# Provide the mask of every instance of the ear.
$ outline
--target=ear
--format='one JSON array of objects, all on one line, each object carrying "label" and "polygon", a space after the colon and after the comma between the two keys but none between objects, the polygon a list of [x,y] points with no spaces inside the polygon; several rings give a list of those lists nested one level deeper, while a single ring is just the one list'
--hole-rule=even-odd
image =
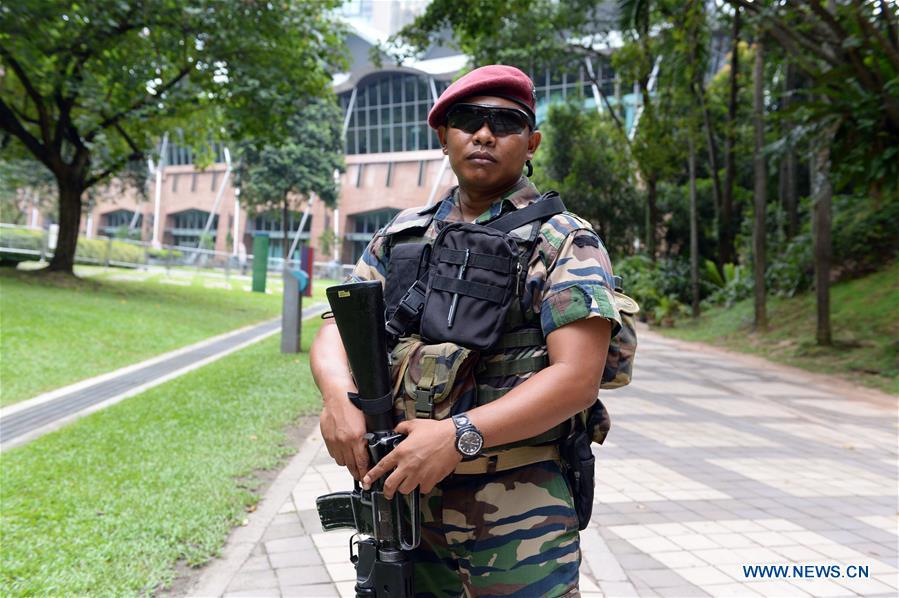
[{"label": "ear", "polygon": [[447,144],[446,126],[442,125],[437,128],[437,135],[441,146],[446,146]]},{"label": "ear", "polygon": [[527,158],[528,160],[532,159],[538,148],[541,142],[542,138],[540,131],[533,131],[530,135],[528,141],[528,145]]}]

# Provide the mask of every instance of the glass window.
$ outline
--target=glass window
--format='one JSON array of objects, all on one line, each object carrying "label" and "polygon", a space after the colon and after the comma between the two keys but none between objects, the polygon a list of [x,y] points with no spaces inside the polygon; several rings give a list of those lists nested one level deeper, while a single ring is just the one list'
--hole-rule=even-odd
[{"label": "glass window", "polygon": [[[405,73],[387,73],[362,82],[357,91],[357,102],[350,117],[345,152],[352,154],[426,149],[437,146],[426,126],[427,115],[433,103],[428,78]],[[434,81],[439,93],[449,85],[449,81]],[[345,92],[340,97],[348,102],[349,92]]]},{"label": "glass window", "polygon": [[403,151],[406,149],[403,144],[404,137],[403,136],[403,126],[394,126],[392,132],[392,151]]},{"label": "glass window", "polygon": [[381,128],[380,133],[381,144],[380,151],[383,152],[387,152],[391,151],[391,147],[390,128],[386,126]]}]

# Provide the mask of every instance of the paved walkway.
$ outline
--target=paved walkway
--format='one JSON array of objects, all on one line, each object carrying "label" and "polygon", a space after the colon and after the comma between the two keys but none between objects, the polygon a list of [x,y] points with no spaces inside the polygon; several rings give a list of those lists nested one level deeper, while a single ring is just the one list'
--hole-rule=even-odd
[{"label": "paved walkway", "polygon": [[[146,390],[218,359],[280,331],[281,317],[227,333],[88,380],[83,381],[10,406],[0,410],[0,447],[4,450],[22,444],[53,430],[66,423]],[[316,304],[303,310],[303,319],[320,314],[328,308],[323,304]]]},{"label": "paved walkway", "polygon": [[[597,491],[593,522],[582,535],[583,558],[581,588],[583,596],[895,596],[897,592],[897,399],[747,357],[691,346],[647,333],[642,334],[634,382],[629,388],[602,394],[614,420],[608,442],[597,450]],[[247,526],[234,531],[220,559],[209,565],[189,595],[198,596],[353,596],[354,572],[348,561],[348,532],[322,533],[314,508],[315,496],[352,487],[349,475],[330,461],[316,426],[310,425],[307,441],[272,486]],[[787,565],[781,577],[753,575],[743,569],[749,565]],[[813,567],[839,567],[839,576],[827,577]]]}]

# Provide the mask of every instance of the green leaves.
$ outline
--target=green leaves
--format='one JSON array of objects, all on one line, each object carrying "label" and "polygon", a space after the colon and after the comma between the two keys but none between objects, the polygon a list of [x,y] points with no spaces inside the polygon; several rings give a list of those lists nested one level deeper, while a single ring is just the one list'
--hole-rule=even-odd
[{"label": "green leaves", "polygon": [[303,105],[295,105],[295,111],[288,119],[286,135],[279,138],[263,137],[250,140],[243,145],[240,152],[242,163],[239,175],[242,193],[241,198],[249,204],[271,208],[282,204],[290,193],[304,198],[315,192],[328,206],[336,205],[337,191],[334,172],[344,170],[343,152],[342,117],[340,110],[333,97],[313,100]]}]

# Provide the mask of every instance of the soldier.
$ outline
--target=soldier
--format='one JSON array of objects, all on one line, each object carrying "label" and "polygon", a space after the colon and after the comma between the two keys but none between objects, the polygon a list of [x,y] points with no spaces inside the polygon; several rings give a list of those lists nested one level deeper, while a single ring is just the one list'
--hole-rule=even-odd
[{"label": "soldier", "polygon": [[[566,211],[536,224],[516,309],[520,309],[514,337],[525,342],[513,342],[509,335],[494,352],[478,354],[476,365],[453,362],[466,348],[437,355],[438,367],[427,370],[423,356],[430,349],[414,334],[401,340],[392,353],[398,393],[396,431],[408,437],[371,470],[364,442],[365,418],[346,398],[355,388],[336,325],[323,324],[311,348],[312,372],[324,399],[320,427],[330,455],[366,487],[385,475],[385,494],[409,493],[419,486],[422,496],[422,545],[414,552],[416,593],[427,596],[492,595],[577,596],[580,559],[578,524],[570,490],[560,469],[558,443],[564,424],[596,400],[610,338],[621,322],[611,293],[612,271],[606,249],[587,222]],[[540,146],[541,136],[535,125],[536,94],[531,79],[517,68],[495,64],[473,70],[447,88],[431,110],[427,123],[435,129],[460,185],[433,208],[405,210],[375,236],[355,268],[351,280],[386,280],[388,308],[391,304],[391,279],[401,268],[391,263],[397,241],[417,237],[431,243],[446,222],[483,223],[533,204],[542,197],[522,173]],[[435,389],[450,398],[423,411],[419,400],[434,401]],[[431,381],[430,393],[419,393],[426,377]],[[439,388],[435,380],[448,372],[459,377],[444,378]]]}]

